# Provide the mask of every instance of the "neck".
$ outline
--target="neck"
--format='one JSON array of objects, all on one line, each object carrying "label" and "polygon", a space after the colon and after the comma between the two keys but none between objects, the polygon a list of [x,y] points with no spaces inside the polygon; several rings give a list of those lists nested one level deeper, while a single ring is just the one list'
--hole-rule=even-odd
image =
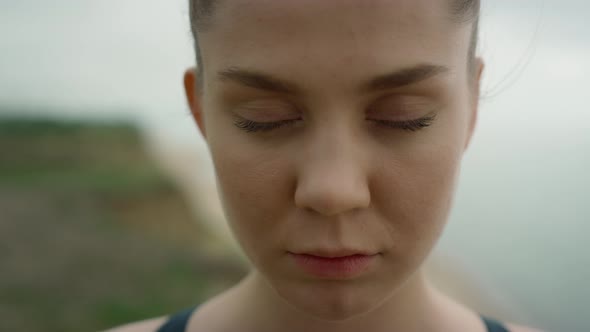
[{"label": "neck", "polygon": [[297,331],[322,332],[331,331],[348,332],[356,331],[373,332],[396,331],[445,331],[449,326],[448,318],[451,308],[456,310],[456,306],[451,303],[428,283],[419,269],[409,280],[383,303],[369,312],[341,321],[330,321],[322,320],[296,309],[284,300],[275,292],[261,275],[254,270],[236,287],[234,295],[237,302],[243,304],[235,306],[242,309],[234,313],[236,317],[231,321],[241,322],[241,331],[252,331],[261,332],[282,331],[286,332]]}]

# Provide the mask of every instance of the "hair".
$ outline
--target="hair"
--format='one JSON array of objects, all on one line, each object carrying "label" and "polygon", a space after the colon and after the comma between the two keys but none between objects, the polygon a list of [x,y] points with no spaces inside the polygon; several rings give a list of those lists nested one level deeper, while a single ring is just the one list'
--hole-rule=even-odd
[{"label": "hair", "polygon": [[[451,18],[456,22],[463,24],[472,23],[473,27],[468,57],[468,63],[471,75],[475,69],[475,62],[476,50],[478,42],[479,23],[480,11],[480,0],[451,0],[451,4],[450,8]],[[221,0],[189,0],[189,9],[191,28],[194,40],[194,45],[197,65],[202,65],[202,60],[198,35],[198,31],[204,31],[210,24],[215,12],[215,8]],[[203,71],[199,70],[199,76],[201,76]]]}]

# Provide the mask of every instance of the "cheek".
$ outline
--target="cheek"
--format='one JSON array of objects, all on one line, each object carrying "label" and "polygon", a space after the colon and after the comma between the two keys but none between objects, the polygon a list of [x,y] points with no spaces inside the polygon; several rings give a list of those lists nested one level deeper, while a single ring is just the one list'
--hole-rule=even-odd
[{"label": "cheek", "polygon": [[[454,152],[450,150],[441,150],[425,155],[421,159],[418,154],[409,160],[405,160],[403,164],[397,163],[393,169],[389,169],[387,174],[381,176],[382,181],[377,191],[383,193],[380,197],[389,197],[394,200],[396,204],[381,204],[386,210],[399,216],[401,226],[410,231],[428,228],[444,221],[450,205],[454,191],[459,165],[459,160],[453,157],[444,154],[444,151]],[[438,154],[440,158],[436,158]]]},{"label": "cheek", "polygon": [[254,149],[252,144],[248,144],[240,133],[236,137],[232,137],[230,133],[223,134],[219,131],[208,141],[216,173],[219,192],[226,218],[236,238],[248,256],[253,260],[257,260],[252,253],[263,254],[269,251],[265,248],[276,248],[274,232],[276,221],[284,218],[283,214],[289,211],[288,187],[282,184],[288,176],[289,160],[281,156],[277,155],[277,151],[267,150],[258,148]]},{"label": "cheek", "polygon": [[390,251],[396,261],[401,262],[405,265],[414,267],[425,258],[440,236],[448,217],[451,207],[460,167],[464,133],[456,126],[441,124],[437,130],[432,132],[432,136],[400,153],[383,153],[372,180],[374,206],[381,218],[389,236]]}]

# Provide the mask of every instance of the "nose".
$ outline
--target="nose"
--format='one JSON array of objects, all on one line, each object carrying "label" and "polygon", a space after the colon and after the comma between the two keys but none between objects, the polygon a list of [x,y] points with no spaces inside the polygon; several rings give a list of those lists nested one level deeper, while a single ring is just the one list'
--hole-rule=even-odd
[{"label": "nose", "polygon": [[311,140],[298,168],[298,175],[295,196],[295,205],[300,208],[314,211],[325,216],[332,216],[368,207],[371,200],[369,187],[367,182],[366,151],[350,134],[339,134],[331,132]]}]

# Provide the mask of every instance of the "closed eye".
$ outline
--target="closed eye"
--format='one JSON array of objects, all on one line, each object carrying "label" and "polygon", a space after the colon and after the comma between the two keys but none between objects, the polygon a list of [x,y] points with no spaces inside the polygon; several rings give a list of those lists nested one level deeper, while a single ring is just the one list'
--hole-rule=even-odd
[{"label": "closed eye", "polygon": [[436,113],[417,119],[402,121],[383,120],[375,119],[367,119],[370,121],[382,126],[414,132],[432,125],[432,124],[436,118]]},{"label": "closed eye", "polygon": [[251,120],[243,119],[238,119],[234,121],[234,125],[239,128],[247,132],[271,131],[278,128],[292,124],[299,120],[294,119],[278,121],[274,122],[256,122]]},{"label": "closed eye", "polygon": [[[429,126],[433,123],[436,117],[436,114],[432,114],[418,119],[399,121],[372,119],[367,119],[367,121],[371,121],[378,125],[394,129],[400,129],[413,132],[420,130]],[[273,122],[257,122],[241,118],[234,121],[234,125],[240,129],[250,133],[259,132],[267,132],[286,126],[295,124],[300,119],[292,119]]]}]

